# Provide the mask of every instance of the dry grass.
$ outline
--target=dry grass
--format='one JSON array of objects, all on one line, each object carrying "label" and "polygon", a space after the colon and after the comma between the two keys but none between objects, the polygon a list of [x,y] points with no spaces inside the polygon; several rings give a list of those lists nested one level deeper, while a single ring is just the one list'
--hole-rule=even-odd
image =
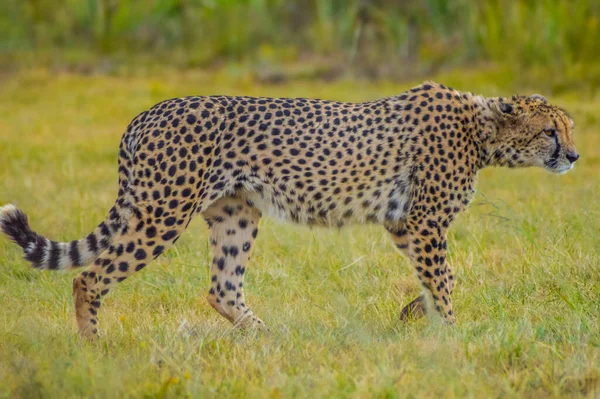
[{"label": "dry grass", "polygon": [[[16,246],[0,239],[0,397],[238,397],[567,397],[600,395],[599,261],[600,235],[599,180],[600,158],[597,111],[600,99],[580,100],[574,95],[553,99],[573,112],[578,125],[576,141],[583,157],[573,172],[560,178],[538,170],[483,170],[475,203],[451,228],[450,260],[459,274],[454,306],[460,323],[454,327],[444,327],[425,320],[405,325],[398,322],[399,309],[419,292],[408,262],[393,250],[383,228],[355,227],[340,231],[312,230],[264,219],[246,282],[250,305],[273,329],[269,334],[235,332],[204,300],[209,281],[207,230],[202,221],[195,221],[174,248],[148,268],[122,284],[106,299],[100,318],[105,335],[95,344],[81,343],[76,334],[70,288],[74,273],[42,273],[28,268]],[[104,216],[116,197],[117,145],[128,122],[140,111],[165,98],[191,94],[238,94],[317,97],[359,101],[397,93],[408,87],[342,82],[333,84],[295,83],[286,86],[256,87],[242,77],[234,80],[188,73],[143,77],[109,77],[51,76],[42,71],[19,75],[0,83],[0,203],[14,202],[28,213],[34,228],[54,239],[76,239],[88,233]],[[447,84],[489,95],[503,93],[481,76],[458,74],[439,78]]]}]

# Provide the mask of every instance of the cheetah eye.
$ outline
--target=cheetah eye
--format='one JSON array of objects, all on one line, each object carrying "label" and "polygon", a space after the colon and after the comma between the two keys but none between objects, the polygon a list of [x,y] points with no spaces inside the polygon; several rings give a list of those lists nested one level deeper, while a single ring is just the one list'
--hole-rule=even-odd
[{"label": "cheetah eye", "polygon": [[555,136],[557,132],[556,129],[552,128],[547,128],[542,131],[549,137],[553,137]]}]

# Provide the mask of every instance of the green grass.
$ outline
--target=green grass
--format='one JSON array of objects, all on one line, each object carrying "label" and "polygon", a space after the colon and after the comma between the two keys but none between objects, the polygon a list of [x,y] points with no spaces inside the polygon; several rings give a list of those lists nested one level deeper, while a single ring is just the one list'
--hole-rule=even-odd
[{"label": "green grass", "polygon": [[[272,328],[270,333],[234,331],[206,302],[209,259],[207,227],[196,219],[174,248],[139,274],[124,282],[106,298],[100,317],[103,336],[97,343],[81,342],[77,336],[71,294],[71,281],[78,271],[63,273],[38,272],[27,265],[16,246],[0,238],[0,397],[275,397],[598,397],[600,393],[600,280],[599,276],[600,220],[598,172],[600,168],[599,98],[578,99],[576,94],[567,93],[551,100],[571,110],[577,123],[576,139],[582,158],[573,172],[561,178],[539,170],[483,170],[473,206],[451,227],[449,258],[457,272],[458,284],[453,301],[459,324],[449,328],[427,320],[402,325],[397,318],[401,308],[420,292],[410,266],[393,248],[383,228],[357,226],[339,231],[299,227],[264,219],[246,281],[248,300],[254,311]],[[410,86],[342,81],[333,84],[297,82],[284,86],[256,86],[242,76],[235,79],[185,72],[146,76],[55,76],[39,70],[5,79],[0,90],[0,203],[15,203],[28,213],[34,229],[56,240],[70,240],[88,234],[103,218],[116,197],[117,149],[121,133],[136,114],[164,98],[193,94],[236,94],[315,97],[360,101],[398,93]],[[507,94],[494,85],[494,77],[459,72],[438,79],[455,87],[488,95]]]}]

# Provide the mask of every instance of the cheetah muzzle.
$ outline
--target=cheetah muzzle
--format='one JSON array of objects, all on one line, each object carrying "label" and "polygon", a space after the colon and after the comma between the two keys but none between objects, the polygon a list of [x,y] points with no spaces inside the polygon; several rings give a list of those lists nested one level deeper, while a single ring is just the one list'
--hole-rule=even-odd
[{"label": "cheetah muzzle", "polygon": [[209,226],[213,254],[208,303],[237,327],[263,326],[263,322],[252,313],[245,299],[243,281],[262,213],[303,225],[340,227],[347,224],[368,223],[385,226],[397,248],[409,258],[423,287],[423,294],[402,310],[402,319],[423,316],[428,302],[448,324],[456,322],[450,298],[455,286],[455,275],[447,260],[447,232],[452,220],[472,201],[478,170],[490,166],[526,167],[537,166],[558,174],[570,170],[579,157],[572,140],[573,123],[565,111],[538,95],[489,98],[461,92],[429,81],[397,96],[359,104],[309,99],[230,97],[190,97],[167,100],[136,116],[121,139],[118,163],[119,185],[118,198],[106,217],[89,236],[70,242],[54,242],[32,231],[25,214],[11,204],[0,208],[0,229],[24,250],[25,259],[38,269],[60,270],[91,265],[72,282],[80,335],[93,339],[98,333],[97,315],[103,297],[116,285],[157,258],[177,240],[194,216],[200,213]]}]

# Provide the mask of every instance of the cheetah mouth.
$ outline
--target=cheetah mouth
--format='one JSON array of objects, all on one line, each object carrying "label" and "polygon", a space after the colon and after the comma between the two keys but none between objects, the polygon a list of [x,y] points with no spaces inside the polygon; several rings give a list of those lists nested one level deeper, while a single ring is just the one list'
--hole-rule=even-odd
[{"label": "cheetah mouth", "polygon": [[573,169],[574,165],[575,164],[570,164],[570,165],[557,171],[558,174],[563,175],[565,174],[572,169]]},{"label": "cheetah mouth", "polygon": [[561,161],[557,158],[553,156],[548,160],[544,162],[544,169],[552,173],[561,175],[565,174],[569,171],[574,168],[574,163],[567,162],[567,163]]},{"label": "cheetah mouth", "polygon": [[555,166],[553,167],[549,165],[546,165],[545,169],[552,173],[560,175],[563,175],[570,171],[574,166],[574,164],[568,164],[570,165],[560,166]]}]

